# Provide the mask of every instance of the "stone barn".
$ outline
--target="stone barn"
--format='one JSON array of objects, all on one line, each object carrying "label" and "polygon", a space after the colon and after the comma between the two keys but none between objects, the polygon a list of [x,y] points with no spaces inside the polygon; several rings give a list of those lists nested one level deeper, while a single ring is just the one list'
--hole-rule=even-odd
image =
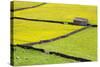
[{"label": "stone barn", "polygon": [[88,19],[76,17],[73,21],[73,24],[77,25],[86,26],[88,25]]}]

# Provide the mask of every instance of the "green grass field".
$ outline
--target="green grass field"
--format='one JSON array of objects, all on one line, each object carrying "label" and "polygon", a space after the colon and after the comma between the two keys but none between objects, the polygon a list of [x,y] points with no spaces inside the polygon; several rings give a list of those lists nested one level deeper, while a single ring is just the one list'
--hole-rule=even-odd
[{"label": "green grass field", "polygon": [[79,29],[83,28],[83,26],[68,25],[68,24],[65,25],[53,23],[43,22],[32,21],[22,20],[14,19],[14,25],[13,23],[14,32],[13,30],[14,34],[14,44],[20,44],[33,42],[37,42],[41,40],[45,40],[50,39],[61,36],[62,35],[66,34]]},{"label": "green grass field", "polygon": [[13,3],[14,8],[11,8],[15,10],[16,9],[29,7],[41,4],[41,2],[31,2],[19,1],[15,1],[10,3]]},{"label": "green grass field", "polygon": [[15,67],[16,66],[21,66],[25,65],[23,66],[28,65],[35,65],[48,64],[52,64],[65,63],[69,63],[76,62],[76,61],[69,59],[64,58],[57,56],[43,53],[40,52],[32,49],[25,49],[18,47],[14,47],[14,60],[13,58],[14,62],[13,61]]},{"label": "green grass field", "polygon": [[92,60],[96,60],[96,53],[97,49],[96,51],[97,47],[96,45],[97,43],[97,31],[96,30],[98,29],[94,28],[89,28],[85,30],[77,33],[66,38],[58,40],[54,42],[47,43],[40,45],[35,45],[32,47],[40,48],[44,49],[48,51],[53,51],[62,53],[74,56],[79,57],[80,57]]},{"label": "green grass field", "polygon": [[96,10],[96,6],[89,6],[77,5],[73,5],[59,4],[54,4],[48,3],[50,4],[46,4],[39,7],[25,10],[14,12],[14,16],[17,17],[29,18],[33,19],[37,19],[50,20],[54,20],[68,22],[72,22],[72,21],[75,17],[79,17],[88,18],[90,24],[97,24],[97,19]]},{"label": "green grass field", "polygon": [[[12,37],[13,35],[13,41],[10,43],[13,45],[14,51],[11,52],[14,52],[12,56],[15,57],[10,59],[14,61],[14,66],[32,65],[49,64],[67,63],[75,62],[79,62],[66,58],[60,57],[56,55],[44,53],[31,49],[25,49],[18,47],[16,47],[16,45],[29,43],[34,42],[43,41],[41,40],[46,40],[58,37],[69,33],[83,28],[87,26],[81,26],[66,24],[68,23],[62,24],[54,23],[39,21],[33,21],[18,19],[10,19],[13,20],[13,31]],[[80,5],[64,4],[60,4],[48,3],[38,7],[22,10],[17,11],[13,11],[13,14],[15,14],[11,17],[17,17],[33,19],[48,20],[60,21],[65,22],[72,22],[75,17],[79,17],[86,18],[88,19],[90,24],[96,24],[97,26],[97,16],[96,12],[97,8],[96,6]],[[68,37],[64,38],[54,41],[46,43],[34,45],[31,46],[33,47],[43,49],[47,52],[52,51],[57,52],[68,55],[76,57],[78,57],[95,61],[97,60],[97,28],[95,27],[90,27],[82,31],[76,33]],[[10,8],[15,10],[16,9],[28,7],[38,5],[42,3],[38,2],[30,2],[18,1],[14,1],[14,8]]]}]

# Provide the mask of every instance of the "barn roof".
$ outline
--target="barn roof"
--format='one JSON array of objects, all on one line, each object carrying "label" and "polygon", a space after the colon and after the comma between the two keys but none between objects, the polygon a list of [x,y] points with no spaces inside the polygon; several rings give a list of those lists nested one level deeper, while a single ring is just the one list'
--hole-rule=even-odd
[{"label": "barn roof", "polygon": [[77,17],[73,20],[79,21],[83,21],[87,22],[88,20],[89,19]]}]

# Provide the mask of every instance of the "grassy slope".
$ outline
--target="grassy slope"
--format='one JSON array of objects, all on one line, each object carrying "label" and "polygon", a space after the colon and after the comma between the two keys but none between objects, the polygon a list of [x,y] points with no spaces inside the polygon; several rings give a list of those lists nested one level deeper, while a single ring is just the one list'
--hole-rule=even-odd
[{"label": "grassy slope", "polygon": [[97,42],[97,33],[96,28],[90,28],[88,29],[87,29],[78,33],[75,34],[69,37],[55,41],[56,42],[52,42],[41,45],[34,45],[34,47],[41,48],[45,49],[45,50],[58,52],[70,55],[78,57],[80,57],[92,60],[96,60],[97,57],[96,56]]},{"label": "grassy slope", "polygon": [[31,18],[39,19],[50,20],[65,21],[66,22],[67,21],[71,21],[76,17],[81,17],[89,19],[89,23],[92,24],[97,24],[97,19],[96,10],[96,6],[87,6],[83,5],[85,6],[79,5],[74,5],[60,4],[47,4],[43,5],[39,7],[25,10],[15,12],[14,15],[14,16],[18,17]]},{"label": "grassy slope", "polygon": [[14,8],[11,9],[17,9],[22,8],[29,7],[41,4],[40,2],[31,2],[19,1],[12,1],[11,3],[15,2],[14,3]]},{"label": "grassy slope", "polygon": [[59,63],[63,63],[76,62],[74,60],[63,58],[58,56],[46,54],[45,53],[41,53],[41,52],[30,49],[25,49],[18,47],[14,47],[14,60],[13,58],[14,62],[14,66],[18,66],[27,65],[34,65],[47,64],[53,64],[57,63],[55,64]]},{"label": "grassy slope", "polygon": [[37,42],[37,41],[50,39],[61,36],[62,35],[69,33],[75,30],[77,30],[81,28],[83,28],[83,26],[68,25],[68,24],[65,25],[53,23],[39,22],[34,21],[20,20],[14,19],[14,23],[13,23],[14,25],[13,29],[14,27],[13,31],[14,29],[13,33],[14,31],[14,36],[13,34],[14,38],[14,44],[21,44],[31,42]]}]

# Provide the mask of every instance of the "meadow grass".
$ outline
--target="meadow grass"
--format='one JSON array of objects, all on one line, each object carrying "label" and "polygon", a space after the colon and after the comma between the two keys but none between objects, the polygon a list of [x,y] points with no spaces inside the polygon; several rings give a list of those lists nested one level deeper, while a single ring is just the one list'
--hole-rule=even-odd
[{"label": "meadow grass", "polygon": [[83,58],[95,61],[97,60],[97,28],[91,28],[93,27],[89,28],[80,32],[77,33],[66,38],[61,39],[56,41],[43,44],[39,45],[41,44],[35,45],[33,45],[33,47],[45,49],[45,50],[50,51],[60,52],[61,53],[70,55]]},{"label": "meadow grass", "polygon": [[45,22],[40,22],[34,21],[22,20],[14,19],[13,26],[13,34],[14,32],[13,36],[14,42],[13,44],[21,44],[33,42],[38,42],[38,41],[50,39],[61,36],[62,35],[66,34],[79,29],[83,28],[85,26],[79,26],[64,24],[66,25],[62,24],[51,23]]},{"label": "meadow grass", "polygon": [[12,7],[13,6],[15,7],[10,9],[14,9],[15,10],[16,9],[29,7],[38,5],[42,3],[43,2],[32,2],[20,1],[12,1],[11,4],[13,3]]},{"label": "meadow grass", "polygon": [[12,47],[14,48],[13,59],[11,60],[14,60],[13,64],[14,62],[14,66],[21,66],[25,65],[23,66],[28,65],[34,65],[47,64],[51,64],[64,63],[70,63],[68,62],[72,63],[70,62],[76,62],[76,61],[69,59],[61,57],[54,55],[47,54],[31,49],[25,49],[18,47]]},{"label": "meadow grass", "polygon": [[[72,20],[76,17],[81,17],[89,19],[89,23],[92,24],[97,24],[96,7],[96,6],[79,5],[61,4],[57,4],[49,3],[35,8],[27,9],[19,11],[14,12],[14,17],[20,17],[32,19],[50,20],[68,22],[72,22]],[[32,45],[34,46],[32,47],[43,49],[47,52],[52,51],[61,53],[77,57],[79,57],[95,61],[97,60],[97,28],[96,28],[91,27],[87,29],[79,32],[66,38],[64,38],[51,42],[43,44]],[[33,21],[25,20],[13,19],[13,40],[15,42],[11,43],[14,45],[28,43],[33,42],[37,42],[43,40],[51,39],[59,36],[64,35],[76,30],[83,28],[85,26],[80,26],[65,24],[61,24],[45,22]],[[78,62],[73,60],[64,58],[55,55],[45,54],[47,53],[42,53],[38,51],[31,49],[25,49],[18,47],[14,47],[14,51],[13,55],[14,59],[11,59],[14,61],[14,65],[17,66],[28,65],[32,65],[49,64],[67,63],[72,62]],[[13,3],[15,4],[14,9],[16,9],[33,6],[40,4],[42,3],[38,2],[31,2],[17,1]]]},{"label": "meadow grass", "polygon": [[92,6],[82,5],[77,5],[63,4],[48,3],[48,4],[43,5],[36,8],[29,9],[20,11],[14,12],[14,16],[17,17],[29,18],[34,19],[32,18],[36,19],[51,20],[61,21],[66,22],[72,22],[75,17],[79,17],[86,18],[88,19],[90,24],[97,24],[97,13],[96,15],[97,10],[96,6]]}]

